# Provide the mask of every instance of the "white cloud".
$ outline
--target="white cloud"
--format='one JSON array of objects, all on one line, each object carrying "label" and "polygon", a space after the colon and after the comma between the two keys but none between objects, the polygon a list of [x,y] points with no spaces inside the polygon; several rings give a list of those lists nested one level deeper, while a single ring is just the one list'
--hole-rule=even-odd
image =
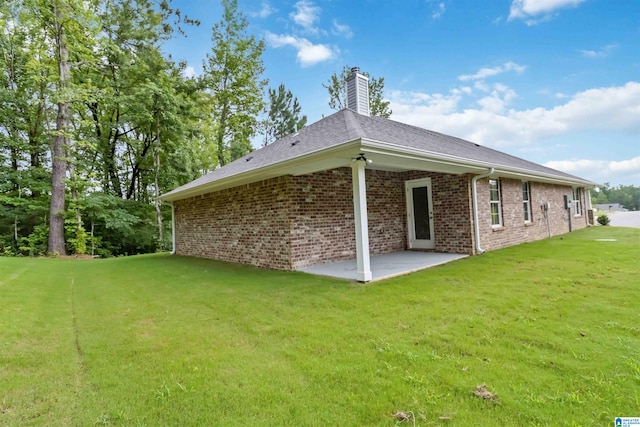
[{"label": "white cloud", "polygon": [[289,35],[279,35],[267,32],[265,37],[268,43],[274,48],[278,48],[286,46],[290,46],[297,49],[297,58],[303,67],[311,66],[321,62],[329,60],[335,57],[337,53],[337,49],[336,49],[324,44],[313,44],[307,39]]},{"label": "white cloud", "polygon": [[614,50],[619,46],[612,44],[606,46],[599,50],[578,50],[583,56],[589,58],[602,58],[606,57]]},{"label": "white cloud", "polygon": [[[424,115],[435,116],[441,116],[454,113],[456,111],[463,92],[462,90],[454,89],[448,95],[438,94],[428,94],[416,92],[392,91],[389,92],[391,101],[393,106],[393,118],[397,120],[402,116],[405,120],[399,119],[402,122],[419,125],[417,117]],[[403,100],[399,102],[396,100]]]},{"label": "white cloud", "polygon": [[576,159],[553,161],[546,162],[544,165],[551,168],[564,171],[568,173],[579,174],[588,171],[593,175],[602,183],[614,179],[621,179],[625,180],[629,179],[640,178],[640,156],[620,161],[610,160]]},{"label": "white cloud", "polygon": [[489,111],[498,114],[503,112],[505,108],[512,100],[516,98],[516,92],[502,84],[497,83],[489,95],[482,98],[477,102],[482,108],[485,111]]},{"label": "white cloud", "polygon": [[513,0],[511,6],[508,20],[521,19],[525,20],[527,25],[534,25],[551,19],[556,11],[563,8],[571,7],[575,7],[586,0]]},{"label": "white cloud", "polygon": [[277,10],[272,7],[271,6],[267,1],[263,1],[261,7],[262,8],[258,11],[249,12],[249,15],[253,17],[265,18],[277,11]]},{"label": "white cloud", "polygon": [[189,65],[188,65],[182,70],[181,75],[182,73],[183,77],[190,79],[193,78],[197,76],[197,72],[196,72],[194,67]]},{"label": "white cloud", "polygon": [[332,32],[334,35],[343,36],[348,39],[350,39],[353,35],[353,33],[351,29],[348,25],[344,24],[340,24],[335,18],[333,22]]},{"label": "white cloud", "polygon": [[315,25],[319,20],[321,9],[312,2],[307,0],[301,0],[294,4],[295,12],[291,12],[289,16],[295,23],[311,33],[317,33],[318,29]]},{"label": "white cloud", "polygon": [[452,91],[449,95],[399,92],[389,92],[394,119],[403,122],[457,136],[492,147],[521,146],[538,142],[545,138],[573,133],[594,131],[617,132],[628,134],[640,134],[640,82],[630,82],[624,85],[586,90],[569,97],[565,103],[550,109],[540,107],[524,110],[508,108],[509,104],[517,95],[514,91],[503,85],[494,85],[489,95],[476,100],[477,108],[461,108],[461,103],[474,95],[459,89]]},{"label": "white cloud", "polygon": [[626,160],[620,161],[614,161],[610,162],[609,167],[610,170],[617,173],[622,172],[635,172],[640,173],[640,156],[634,158]]},{"label": "white cloud", "polygon": [[522,73],[527,67],[520,65],[510,61],[502,65],[496,67],[490,68],[482,68],[474,74],[470,75],[462,75],[457,78],[461,81],[481,80],[504,73],[511,71],[514,71],[518,73]]},{"label": "white cloud", "polygon": [[622,161],[600,160],[574,159],[570,160],[552,161],[546,162],[545,166],[569,172],[578,172],[582,170],[593,169],[597,169],[604,174],[631,173],[640,173],[640,156]]},{"label": "white cloud", "polygon": [[435,9],[432,14],[432,19],[438,19],[444,14],[446,10],[445,3],[441,2],[440,2]]}]

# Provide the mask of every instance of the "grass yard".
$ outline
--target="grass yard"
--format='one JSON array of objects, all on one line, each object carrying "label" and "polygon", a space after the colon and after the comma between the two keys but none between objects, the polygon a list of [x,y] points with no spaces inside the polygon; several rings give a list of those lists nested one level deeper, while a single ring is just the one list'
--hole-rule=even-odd
[{"label": "grass yard", "polygon": [[[406,276],[365,285],[295,273],[268,271],[207,260],[157,255],[101,260],[0,258],[0,425],[90,426],[95,425],[157,426],[254,425],[360,426],[364,425],[481,426],[612,425],[615,416],[640,416],[640,229],[594,227],[564,236],[484,254]],[[482,383],[495,397],[486,400],[471,393]],[[400,411],[412,418],[402,422],[393,415]]]}]

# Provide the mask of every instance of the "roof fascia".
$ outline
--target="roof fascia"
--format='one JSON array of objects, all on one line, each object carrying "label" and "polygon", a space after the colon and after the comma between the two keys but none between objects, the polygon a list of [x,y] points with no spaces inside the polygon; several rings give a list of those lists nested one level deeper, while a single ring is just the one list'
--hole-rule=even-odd
[{"label": "roof fascia", "polygon": [[395,144],[372,140],[363,138],[361,147],[362,151],[379,154],[393,156],[410,160],[420,160],[460,167],[460,166],[470,168],[469,172],[476,171],[485,171],[487,166],[471,161],[454,156],[446,155],[430,151],[411,148]]},{"label": "roof fascia", "polygon": [[596,183],[578,178],[573,179],[556,175],[518,168],[513,168],[503,165],[469,159],[456,156],[439,153],[433,151],[410,148],[395,144],[362,138],[362,149],[368,151],[371,149],[378,151],[382,154],[391,154],[409,159],[421,159],[438,162],[455,166],[462,166],[483,172],[490,168],[495,168],[495,173],[501,173],[504,175],[512,175],[529,179],[543,180],[550,183],[577,185],[584,186],[591,188],[598,186]]},{"label": "roof fascia", "polygon": [[540,173],[533,171],[528,171],[524,172],[514,169],[505,169],[495,168],[495,175],[502,176],[506,178],[516,178],[525,181],[535,181],[561,185],[570,185],[574,187],[578,186],[588,188],[594,188],[598,186],[596,183],[578,178],[574,179],[566,178],[555,175]]}]

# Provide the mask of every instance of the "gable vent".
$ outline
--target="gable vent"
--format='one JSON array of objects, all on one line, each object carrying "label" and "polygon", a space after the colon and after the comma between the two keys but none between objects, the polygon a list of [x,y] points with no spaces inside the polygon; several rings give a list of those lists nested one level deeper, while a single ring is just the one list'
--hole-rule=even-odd
[{"label": "gable vent", "polygon": [[349,76],[346,81],[347,93],[347,108],[348,108],[360,114],[370,116],[369,105],[368,78],[360,73],[359,67],[353,67]]}]

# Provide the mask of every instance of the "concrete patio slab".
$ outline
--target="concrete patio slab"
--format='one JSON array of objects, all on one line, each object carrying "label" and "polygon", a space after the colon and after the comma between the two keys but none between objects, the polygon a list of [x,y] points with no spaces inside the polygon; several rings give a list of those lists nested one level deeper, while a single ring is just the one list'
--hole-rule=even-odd
[{"label": "concrete patio slab", "polygon": [[[372,281],[375,281],[409,273],[447,263],[455,260],[467,257],[469,255],[440,253],[407,251],[403,251],[386,254],[371,256]],[[332,262],[303,268],[297,270],[307,273],[352,280],[356,280],[356,270],[357,272],[356,260]]]}]

